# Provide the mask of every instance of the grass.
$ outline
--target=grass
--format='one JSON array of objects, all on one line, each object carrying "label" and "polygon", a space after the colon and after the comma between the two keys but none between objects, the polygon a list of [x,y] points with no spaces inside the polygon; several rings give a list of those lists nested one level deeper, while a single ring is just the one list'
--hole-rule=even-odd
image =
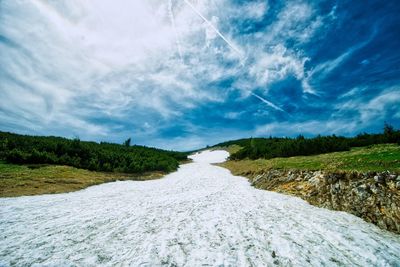
[{"label": "grass", "polygon": [[[64,193],[79,190],[89,186],[119,180],[143,180],[156,179],[161,177],[165,174],[160,172],[147,173],[139,175],[116,173],[107,173],[90,171],[67,166],[47,165],[17,165],[0,162],[0,197],[12,197],[26,195],[33,195],[53,193]],[[228,161],[219,165],[227,168],[231,170],[233,174],[240,175],[263,172],[272,169],[328,170],[333,171],[358,171],[362,172],[371,171],[388,171],[400,173],[400,146],[393,144],[387,144],[383,145],[375,145],[370,147],[354,148],[351,151],[331,153],[311,156],[301,156],[286,158],[276,158],[268,160],[263,159],[253,160]],[[235,145],[230,147],[218,148],[219,149],[224,149],[231,153],[240,149],[240,146]]]},{"label": "grass", "polygon": [[288,169],[311,170],[347,171],[360,171],[358,172],[374,171],[378,172],[383,171],[388,171],[400,173],[400,146],[395,144],[385,144],[383,145],[376,145],[368,147],[354,148],[349,151],[323,154],[311,156],[299,156],[287,158],[276,158],[268,160],[264,159],[252,160],[228,161],[219,165],[231,170],[233,174],[259,173],[271,169]]},{"label": "grass", "polygon": [[156,179],[161,177],[165,174],[161,172],[154,172],[137,175],[133,174],[97,172],[74,168],[69,166],[47,165],[17,165],[0,162],[0,197],[13,197],[27,195],[49,194],[58,193],[64,193],[79,190],[93,185],[120,180],[145,180]]}]

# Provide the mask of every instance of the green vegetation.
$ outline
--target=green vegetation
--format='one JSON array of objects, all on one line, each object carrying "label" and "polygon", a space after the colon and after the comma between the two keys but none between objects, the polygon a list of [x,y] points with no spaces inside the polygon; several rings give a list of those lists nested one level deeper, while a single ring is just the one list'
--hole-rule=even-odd
[{"label": "green vegetation", "polygon": [[358,171],[362,172],[371,171],[388,171],[400,173],[400,146],[396,144],[383,144],[364,147],[353,148],[349,151],[329,153],[311,156],[300,156],[284,158],[250,160],[228,161],[219,165],[230,169],[234,175],[243,175],[253,173],[260,173],[272,169],[288,169],[311,170],[351,171]]},{"label": "green vegetation", "polygon": [[56,137],[27,136],[4,132],[0,132],[0,160],[15,164],[43,164],[66,165],[78,168],[95,171],[125,173],[141,173],[151,171],[155,171],[170,172],[176,170],[180,161],[187,160],[187,154],[179,152],[169,151],[141,146],[130,146],[131,139],[126,140],[123,145],[108,143],[83,142],[78,139],[71,140],[66,138]]},{"label": "green vegetation", "polygon": [[392,143],[400,143],[400,131],[385,123],[383,134],[360,134],[355,137],[350,137],[350,138],[331,135],[333,136],[319,136],[312,138],[306,138],[301,135],[296,138],[256,138],[242,139],[221,143],[214,146],[217,147],[230,147],[234,145],[242,147],[243,148],[231,154],[230,159],[236,160],[247,159],[260,159],[258,158],[270,159],[278,157],[285,157],[315,155],[325,153],[341,151],[348,151],[352,147],[359,147],[377,144]]},{"label": "green vegetation", "polygon": [[54,193],[64,193],[79,190],[89,186],[119,180],[143,180],[156,179],[162,177],[164,173],[160,172],[155,172],[140,174],[135,174],[109,173],[90,171],[67,166],[47,165],[22,165],[8,164],[4,162],[0,162],[0,197],[13,197],[27,195],[32,195]]}]

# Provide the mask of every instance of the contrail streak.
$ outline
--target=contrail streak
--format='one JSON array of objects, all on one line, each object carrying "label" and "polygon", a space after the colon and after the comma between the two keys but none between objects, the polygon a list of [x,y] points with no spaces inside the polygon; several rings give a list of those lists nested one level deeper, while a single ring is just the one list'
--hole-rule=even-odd
[{"label": "contrail streak", "polygon": [[[239,54],[239,56],[243,59],[243,56],[241,51],[239,50],[226,38],[224,36],[215,26],[198,11],[188,0],[184,0],[185,3],[199,16],[219,35],[228,45],[229,47]],[[251,95],[257,98],[269,106],[275,109],[280,111],[285,112],[284,110],[271,102],[260,96],[254,93],[250,90],[249,90]],[[241,62],[241,67],[244,68],[243,60],[242,59]]]},{"label": "contrail streak", "polygon": [[172,0],[169,0],[168,3],[168,9],[169,15],[174,32],[175,37],[176,41],[176,44],[178,49],[178,53],[181,60],[183,60],[182,57],[182,53],[181,46],[178,33],[176,27],[175,20],[172,8]]},{"label": "contrail streak", "polygon": [[271,102],[260,96],[252,92],[251,91],[251,95],[252,95],[260,100],[269,106],[277,110],[284,112],[285,111]]},{"label": "contrail streak", "polygon": [[242,57],[242,54],[240,50],[239,50],[226,38],[224,36],[215,26],[198,11],[188,0],[184,0],[185,3],[198,15],[214,30],[228,45],[228,46],[236,52]]}]

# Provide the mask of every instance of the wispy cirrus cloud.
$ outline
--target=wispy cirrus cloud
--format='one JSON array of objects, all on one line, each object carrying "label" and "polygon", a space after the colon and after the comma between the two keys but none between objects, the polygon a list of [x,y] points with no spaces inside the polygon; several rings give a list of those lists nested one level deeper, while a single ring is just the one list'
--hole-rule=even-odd
[{"label": "wispy cirrus cloud", "polygon": [[[105,1],[0,1],[0,129],[27,133],[78,136],[85,139],[121,142],[131,135],[136,143],[179,149],[189,149],[225,139],[254,135],[284,134],[297,133],[299,129],[309,134],[318,133],[324,124],[327,132],[355,132],[358,127],[375,131],[378,124],[369,120],[387,120],[399,122],[396,89],[399,83],[399,70],[394,67],[399,60],[399,53],[393,49],[399,42],[394,40],[393,27],[399,24],[396,15],[396,5],[389,1],[379,9],[373,9],[374,3],[359,5],[348,2],[320,1],[316,2],[302,1],[281,2],[265,1],[197,1],[193,0]],[[380,26],[368,27],[365,20]],[[349,32],[354,32],[354,38],[349,38]],[[353,88],[368,88],[360,91]],[[351,102],[345,95],[351,95]]]},{"label": "wispy cirrus cloud", "polygon": [[386,119],[391,119],[391,116],[395,116],[397,112],[400,101],[400,86],[394,86],[392,87],[386,88],[381,91],[376,95],[375,94],[371,95],[367,94],[361,97],[354,98],[354,94],[358,91],[365,92],[364,93],[368,92],[369,88],[356,88],[345,94],[343,98],[343,102],[337,105],[338,111],[333,115],[337,116],[344,115],[349,112],[353,112],[357,113],[356,119],[365,126],[371,124],[371,122],[380,123]]}]

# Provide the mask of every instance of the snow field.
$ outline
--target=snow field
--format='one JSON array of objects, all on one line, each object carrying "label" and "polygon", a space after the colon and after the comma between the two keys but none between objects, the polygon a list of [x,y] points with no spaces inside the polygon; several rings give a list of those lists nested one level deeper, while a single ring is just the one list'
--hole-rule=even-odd
[{"label": "snow field", "polygon": [[178,171],[158,180],[140,182],[130,181],[109,183],[66,194],[11,198],[0,199],[0,266],[100,266],[303,266],[400,266],[400,236],[383,231],[352,215],[314,207],[298,198],[252,188],[244,177],[233,176],[228,170],[209,164],[224,161],[228,154],[224,151],[207,151],[191,156],[194,162],[180,166]]}]

